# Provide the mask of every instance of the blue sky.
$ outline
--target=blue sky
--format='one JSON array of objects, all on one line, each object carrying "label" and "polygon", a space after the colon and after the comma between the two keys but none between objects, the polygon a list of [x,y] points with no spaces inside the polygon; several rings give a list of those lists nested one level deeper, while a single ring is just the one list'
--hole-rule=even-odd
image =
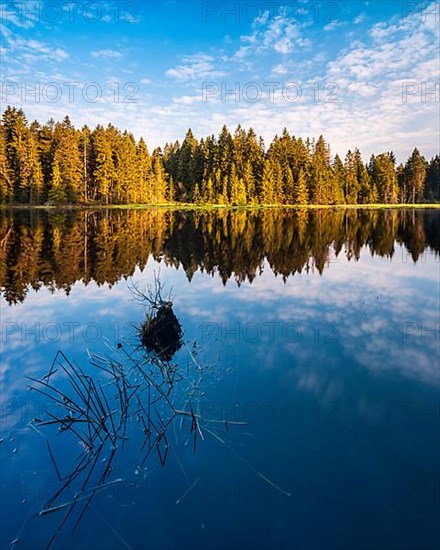
[{"label": "blue sky", "polygon": [[[305,0],[270,2],[139,1],[133,2],[39,2],[31,0],[26,2],[1,2],[0,21],[1,40],[2,108],[7,104],[23,107],[30,120],[60,119],[68,113],[76,126],[112,123],[144,136],[150,148],[183,137],[190,126],[198,137],[219,132],[225,122],[232,131],[239,123],[248,129],[251,125],[268,142],[285,127],[296,136],[325,136],[331,144],[332,152],[344,155],[349,148],[360,147],[365,159],[372,153],[394,149],[399,161],[404,161],[416,145],[429,158],[439,151],[439,3],[383,1],[311,1]],[[437,94],[423,94],[437,86]]]}]

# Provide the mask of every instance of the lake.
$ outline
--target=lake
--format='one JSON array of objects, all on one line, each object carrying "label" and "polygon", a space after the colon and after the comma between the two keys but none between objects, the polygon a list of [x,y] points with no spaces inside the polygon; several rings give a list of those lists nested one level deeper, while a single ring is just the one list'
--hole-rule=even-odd
[{"label": "lake", "polygon": [[[427,209],[169,210],[159,208],[147,210],[0,210],[0,269],[2,332],[2,421],[1,425],[2,503],[1,548],[8,548],[14,540],[19,548],[290,549],[436,549],[440,535],[439,309],[440,305],[440,211]],[[147,314],[151,325],[159,311],[171,314],[182,330],[166,353],[140,345]]]}]

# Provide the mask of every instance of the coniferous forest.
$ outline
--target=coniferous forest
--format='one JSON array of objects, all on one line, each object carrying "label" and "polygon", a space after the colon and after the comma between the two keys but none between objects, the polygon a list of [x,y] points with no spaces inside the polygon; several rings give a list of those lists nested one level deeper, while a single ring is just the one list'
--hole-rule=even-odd
[{"label": "coniferous forest", "polygon": [[50,119],[44,126],[36,121],[29,123],[22,109],[8,107],[3,114],[0,129],[0,204],[100,204],[105,205],[183,203],[230,205],[305,205],[434,203],[440,201],[440,155],[427,161],[416,147],[405,164],[398,164],[392,151],[374,155],[365,163],[358,148],[350,149],[343,159],[330,153],[330,147],[321,135],[317,140],[297,138],[284,129],[267,147],[252,129],[246,130],[239,126],[232,134],[224,125],[218,137],[213,135],[198,140],[189,129],[184,139],[150,151],[142,137],[138,142],[129,131],[122,131],[110,124],[106,127],[99,125],[93,130],[85,126],[80,130],[73,126],[67,115],[61,123]]}]

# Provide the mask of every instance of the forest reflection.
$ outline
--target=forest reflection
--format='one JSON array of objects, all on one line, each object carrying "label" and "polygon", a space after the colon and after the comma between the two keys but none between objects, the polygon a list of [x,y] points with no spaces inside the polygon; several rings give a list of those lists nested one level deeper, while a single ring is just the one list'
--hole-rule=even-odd
[{"label": "forest reflection", "polygon": [[30,210],[0,211],[0,285],[6,301],[11,305],[24,301],[28,290],[46,287],[53,291],[61,289],[68,294],[73,284],[78,281],[112,285],[122,278],[131,277],[137,268],[144,269],[150,257],[169,266],[182,267],[190,281],[196,271],[219,276],[225,284],[230,278],[239,284],[245,281],[252,282],[262,271],[266,260],[273,273],[286,279],[296,273],[315,271],[322,273],[342,254],[350,260],[357,260],[363,247],[368,247],[372,254],[388,257],[395,255],[395,243],[402,243],[408,251],[407,261],[418,262],[426,248],[440,255],[440,215],[436,210],[372,210],[352,209],[282,210],[239,210],[177,211],[162,209],[140,210],[50,211]]}]

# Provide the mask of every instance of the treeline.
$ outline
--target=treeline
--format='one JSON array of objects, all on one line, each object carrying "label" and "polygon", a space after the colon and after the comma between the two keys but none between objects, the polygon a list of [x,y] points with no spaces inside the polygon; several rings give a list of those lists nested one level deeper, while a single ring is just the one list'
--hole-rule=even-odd
[{"label": "treeline", "polygon": [[163,261],[165,265],[183,269],[190,280],[197,271],[220,277],[224,284],[231,279],[239,284],[245,281],[252,282],[268,265],[274,273],[286,279],[294,274],[315,270],[321,273],[338,258],[344,256],[349,260],[358,260],[363,247],[368,247],[372,254],[388,257],[394,257],[396,242],[405,245],[395,261],[416,262],[427,248],[438,257],[440,250],[440,218],[436,211],[394,210],[366,210],[292,209],[182,211],[161,209],[136,210],[50,211],[28,209],[0,211],[0,287],[7,303],[23,302],[29,289],[48,288],[53,291],[62,290],[68,294],[72,286],[78,281],[112,285],[122,278],[134,275],[136,269],[144,269],[149,260]]},{"label": "treeline", "polygon": [[239,126],[233,134],[224,126],[219,136],[198,140],[189,129],[184,140],[155,149],[150,153],[144,140],[136,141],[131,133],[119,130],[113,126],[75,129],[67,115],[61,123],[50,120],[45,126],[35,121],[29,124],[22,109],[8,107],[3,114],[0,129],[0,202],[26,204],[96,203],[101,204],[153,204],[181,202],[230,205],[306,205],[440,202],[440,155],[435,156],[428,162],[416,148],[406,163],[397,165],[393,152],[380,153],[364,163],[359,150],[349,151],[343,160],[337,155],[332,157],[328,145],[322,136],[315,140],[295,138],[285,128],[280,136],[275,136],[268,149],[252,129],[246,131]]}]

